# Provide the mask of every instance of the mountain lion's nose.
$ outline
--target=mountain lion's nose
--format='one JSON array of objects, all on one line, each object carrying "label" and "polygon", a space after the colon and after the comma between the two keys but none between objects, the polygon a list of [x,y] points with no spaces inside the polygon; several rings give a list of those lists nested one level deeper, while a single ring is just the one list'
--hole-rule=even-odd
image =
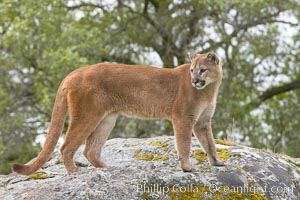
[{"label": "mountain lion's nose", "polygon": [[200,82],[201,81],[197,78],[193,78],[195,79],[192,79],[192,83],[196,84]]}]

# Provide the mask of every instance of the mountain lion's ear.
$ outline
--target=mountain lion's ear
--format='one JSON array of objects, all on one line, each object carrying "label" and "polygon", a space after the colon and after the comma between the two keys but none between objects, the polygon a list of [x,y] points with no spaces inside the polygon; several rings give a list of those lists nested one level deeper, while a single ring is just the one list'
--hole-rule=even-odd
[{"label": "mountain lion's ear", "polygon": [[189,51],[188,54],[191,64],[192,63],[197,55],[198,54],[191,54]]},{"label": "mountain lion's ear", "polygon": [[217,55],[213,52],[209,52],[207,55],[206,59],[213,63],[213,64],[218,65],[219,63],[219,59]]}]

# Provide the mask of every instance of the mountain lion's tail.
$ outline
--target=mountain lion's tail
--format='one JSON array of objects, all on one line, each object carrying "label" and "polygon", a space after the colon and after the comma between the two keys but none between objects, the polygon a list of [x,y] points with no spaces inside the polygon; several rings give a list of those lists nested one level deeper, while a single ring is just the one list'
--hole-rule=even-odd
[{"label": "mountain lion's tail", "polygon": [[62,131],[67,112],[67,97],[62,88],[62,86],[60,86],[58,90],[53,109],[51,121],[49,129],[44,146],[39,154],[33,161],[33,162],[27,165],[19,164],[13,164],[12,169],[14,171],[20,174],[25,175],[29,175],[33,173],[39,169],[43,164],[47,162],[55,148]]}]

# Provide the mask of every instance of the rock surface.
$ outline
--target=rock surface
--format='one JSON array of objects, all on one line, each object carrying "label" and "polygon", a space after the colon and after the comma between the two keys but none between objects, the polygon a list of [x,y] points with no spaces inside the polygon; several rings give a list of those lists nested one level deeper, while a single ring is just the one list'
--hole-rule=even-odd
[{"label": "rock surface", "polygon": [[105,169],[97,169],[89,164],[82,154],[83,146],[76,154],[76,164],[81,167],[79,171],[73,175],[66,175],[64,165],[58,161],[60,156],[57,150],[50,161],[38,172],[29,177],[12,174],[5,176],[0,176],[0,199],[39,199],[43,200],[50,199],[117,199],[214,199],[271,199],[275,200],[288,199],[300,199],[300,160],[286,156],[243,146],[239,146],[222,141],[216,141],[218,150],[219,156],[227,161],[227,167],[210,167],[206,155],[200,150],[200,146],[197,140],[193,138],[191,157],[193,163],[199,168],[199,172],[189,173],[182,173],[179,167],[173,137],[157,137],[146,139],[112,139],[107,141],[103,153],[103,159],[109,167]]}]

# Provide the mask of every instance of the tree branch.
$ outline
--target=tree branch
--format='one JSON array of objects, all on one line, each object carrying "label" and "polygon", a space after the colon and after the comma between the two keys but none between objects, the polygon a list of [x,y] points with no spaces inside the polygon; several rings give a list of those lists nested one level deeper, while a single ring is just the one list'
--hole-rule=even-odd
[{"label": "tree branch", "polygon": [[296,26],[294,27],[299,26],[299,23],[294,23],[282,20],[278,20],[274,19],[276,20],[270,20],[269,23],[276,23],[287,24],[291,26]]},{"label": "tree branch", "polygon": [[271,88],[262,93],[259,97],[259,99],[261,103],[273,97],[274,96],[287,92],[292,90],[299,89],[300,89],[300,79],[298,79],[286,84],[284,84],[284,85]]},{"label": "tree branch", "polygon": [[69,10],[75,10],[79,9],[83,7],[88,7],[97,8],[101,9],[104,13],[107,13],[107,11],[105,7],[101,5],[98,4],[88,3],[81,2],[80,4],[76,5],[69,6],[65,4],[62,2],[61,1],[61,5]]},{"label": "tree branch", "polygon": [[[256,26],[261,25],[272,23],[283,23],[287,24],[287,22],[282,21],[275,19],[274,18],[278,17],[280,13],[286,11],[284,10],[280,10],[274,13],[270,13],[266,15],[261,16],[258,18],[251,20],[251,18],[248,22],[240,24],[237,21],[237,16],[235,17],[236,23],[236,25],[234,31],[229,35],[220,41],[218,42],[216,42],[211,39],[208,40],[203,43],[208,43],[211,45],[206,49],[203,51],[208,51],[216,49],[218,47],[222,46],[228,42],[229,41],[228,38],[232,38],[237,36],[239,32],[247,32],[247,30],[251,28]],[[220,21],[228,23],[228,22],[221,18],[219,18]],[[292,26],[296,25],[294,24],[288,23]]]},{"label": "tree branch", "polygon": [[144,6],[143,13],[146,14],[148,13],[148,6],[149,0],[145,0]]},{"label": "tree branch", "polygon": [[159,7],[159,5],[157,1],[155,0],[150,0],[151,4],[154,6],[156,13],[158,11]]},{"label": "tree branch", "polygon": [[[149,6],[149,2],[154,3],[156,2],[154,1],[145,1],[145,4],[142,12],[139,12],[135,10],[129,6],[125,4],[120,0],[118,0],[118,6],[121,7],[128,9],[128,11],[137,16],[141,17],[150,25],[154,28],[161,38],[163,44],[159,46],[158,45],[154,48],[153,44],[151,47],[155,49],[160,56],[163,61],[165,67],[173,67],[173,55],[178,55],[178,52],[180,52],[180,50],[175,44],[174,38],[173,38],[171,32],[170,34],[170,30],[166,29],[164,25],[160,23],[158,23],[149,15],[148,10]],[[155,4],[156,7],[159,4]]]},{"label": "tree branch", "polygon": [[300,79],[297,79],[293,81],[280,86],[273,87],[269,89],[268,89],[264,92],[255,100],[246,105],[247,110],[252,110],[254,109],[267,100],[270,99],[275,96],[283,93],[298,89],[300,89]]}]

